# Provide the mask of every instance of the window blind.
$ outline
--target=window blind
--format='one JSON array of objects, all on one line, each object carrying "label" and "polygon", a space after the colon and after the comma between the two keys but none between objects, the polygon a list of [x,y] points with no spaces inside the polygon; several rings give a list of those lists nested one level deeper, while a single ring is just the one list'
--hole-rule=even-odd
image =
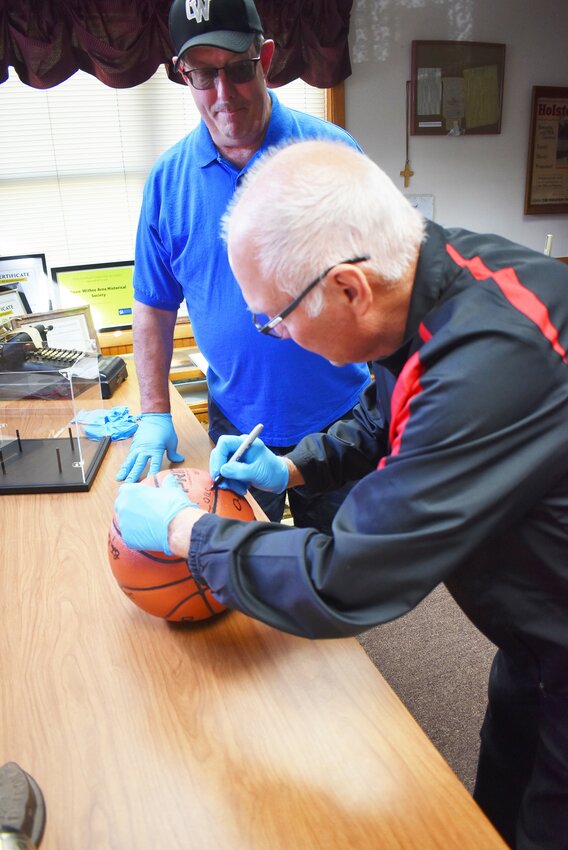
[{"label": "window blind", "polygon": [[[169,81],[164,69],[160,68],[148,82],[130,89],[111,89],[82,71],[52,89],[40,90],[24,86],[12,69],[8,80],[0,86],[0,257],[44,253],[48,267],[129,260],[134,257],[134,243],[143,187],[148,171],[160,154],[191,130],[200,119],[189,89]],[[300,79],[277,89],[279,100],[292,107],[325,118],[325,90],[310,87]]]}]

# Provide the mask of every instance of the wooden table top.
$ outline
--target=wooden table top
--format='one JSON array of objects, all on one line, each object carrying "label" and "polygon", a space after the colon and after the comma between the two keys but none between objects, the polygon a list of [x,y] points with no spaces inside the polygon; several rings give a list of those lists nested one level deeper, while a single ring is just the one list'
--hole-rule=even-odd
[{"label": "wooden table top", "polygon": [[[175,626],[142,612],[119,589],[108,566],[106,546],[117,484],[114,477],[131,441],[113,442],[89,493],[0,496],[2,535],[0,646],[0,764],[14,760],[38,781],[46,798],[47,822],[41,850],[332,850],[500,850],[505,846],[465,790],[355,640],[311,641],[286,635],[233,611],[194,626]],[[208,436],[172,388],[173,407],[185,466],[208,468]],[[136,379],[132,375],[105,406],[128,404],[133,413],[139,411]]]}]

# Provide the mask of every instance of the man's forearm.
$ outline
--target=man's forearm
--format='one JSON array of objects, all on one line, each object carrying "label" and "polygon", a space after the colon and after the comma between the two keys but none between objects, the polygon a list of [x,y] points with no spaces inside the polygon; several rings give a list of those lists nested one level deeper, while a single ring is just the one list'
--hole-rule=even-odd
[{"label": "man's forearm", "polygon": [[[171,521],[168,528],[168,545],[171,552],[179,557],[188,558],[191,546],[191,537],[194,524],[199,518],[205,514],[203,510],[191,507],[179,512]],[[300,486],[305,482],[299,470],[291,461],[284,457],[285,462],[289,472],[289,479],[288,486],[292,487]]]},{"label": "man's forearm", "polygon": [[187,559],[189,556],[193,526],[206,512],[200,509],[190,507],[178,513],[171,521],[168,528],[168,546],[173,555]]},{"label": "man's forearm", "polygon": [[305,483],[303,476],[298,468],[288,457],[283,457],[284,460],[288,469],[289,476],[287,488],[292,488],[300,486]]},{"label": "man's forearm", "polygon": [[160,310],[135,302],[133,329],[134,351],[134,360],[140,388],[141,413],[166,413],[170,412],[169,385],[169,372],[173,351],[173,335],[176,317],[176,312]]}]

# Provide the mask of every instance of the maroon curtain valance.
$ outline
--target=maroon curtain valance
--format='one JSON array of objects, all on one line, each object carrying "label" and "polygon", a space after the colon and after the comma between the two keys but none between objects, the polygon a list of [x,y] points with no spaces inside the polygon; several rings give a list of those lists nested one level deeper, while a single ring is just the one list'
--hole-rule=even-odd
[{"label": "maroon curtain valance", "polygon": [[[148,79],[162,63],[167,65],[169,74],[174,75],[170,61],[173,51],[168,32],[168,14],[171,0],[0,0],[0,83],[8,79],[8,66],[13,66],[22,81],[33,88],[49,88],[63,81],[80,69],[94,76],[110,87],[123,88],[137,85]],[[277,45],[270,76],[270,85],[278,86],[299,78],[316,87],[330,87],[345,79],[351,72],[348,47],[349,18],[353,0],[257,0],[257,6],[267,36],[274,38]]]},{"label": "maroon curtain valance", "polygon": [[321,88],[331,87],[346,79],[351,73],[348,45],[349,23],[353,0],[259,0],[256,4],[267,35],[274,39],[276,47],[269,78],[271,85],[279,86],[300,78],[311,85]]}]

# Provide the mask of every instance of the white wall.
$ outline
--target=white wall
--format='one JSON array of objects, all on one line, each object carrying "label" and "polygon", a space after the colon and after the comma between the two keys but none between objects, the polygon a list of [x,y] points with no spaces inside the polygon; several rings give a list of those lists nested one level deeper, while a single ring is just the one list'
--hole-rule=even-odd
[{"label": "white wall", "polygon": [[[523,214],[532,86],[568,86],[568,0],[354,0],[351,17],[350,42],[353,74],[346,82],[346,124],[368,155],[378,163],[405,193],[434,195],[434,219],[442,224],[498,233],[537,250],[544,250],[546,233],[553,233],[552,255],[568,257],[568,215],[527,216]],[[453,137],[430,136],[410,136],[409,158],[414,175],[407,190],[399,173],[405,165],[405,84],[410,78],[412,40],[462,40],[506,43],[505,72],[501,134]]]}]

